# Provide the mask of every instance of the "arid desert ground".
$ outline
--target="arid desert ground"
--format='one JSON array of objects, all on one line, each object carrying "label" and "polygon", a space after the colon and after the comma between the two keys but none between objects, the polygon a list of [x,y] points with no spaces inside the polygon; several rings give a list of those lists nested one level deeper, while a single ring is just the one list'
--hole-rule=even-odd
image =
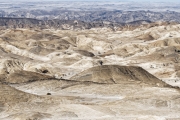
[{"label": "arid desert ground", "polygon": [[[112,29],[107,27],[86,29],[72,29],[60,30],[51,28],[47,29],[18,28],[14,29],[9,28],[0,30],[0,119],[3,120],[180,120],[180,30],[180,24],[158,22],[154,23],[143,24],[135,27],[125,26],[122,28]],[[65,28],[68,25],[64,24]]]}]

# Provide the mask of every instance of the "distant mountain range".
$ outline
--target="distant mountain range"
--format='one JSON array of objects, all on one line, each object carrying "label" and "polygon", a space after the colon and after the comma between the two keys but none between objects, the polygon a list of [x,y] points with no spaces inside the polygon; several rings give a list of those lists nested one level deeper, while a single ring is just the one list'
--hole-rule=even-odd
[{"label": "distant mountain range", "polygon": [[11,29],[22,28],[48,29],[52,29],[71,30],[79,30],[95,28],[109,28],[113,30],[125,30],[129,29],[130,30],[136,29],[137,27],[142,26],[150,27],[168,24],[176,24],[179,22],[152,22],[148,20],[139,20],[131,22],[125,23],[113,22],[101,21],[97,21],[87,22],[76,20],[61,20],[57,19],[47,20],[41,20],[29,18],[14,18],[8,17],[10,18],[4,17],[0,17],[0,29],[4,29],[11,28]]},{"label": "distant mountain range", "polygon": [[29,18],[9,18],[1,17],[0,20],[0,28],[3,29],[10,28],[14,29],[19,28],[30,28],[47,29],[52,29],[50,28],[57,29],[67,30],[82,29],[87,29],[103,27],[107,27],[114,28],[115,26],[117,27],[122,25],[124,24],[121,24],[109,22],[107,22],[109,23],[100,21],[94,22],[86,22],[74,20],[60,20],[56,19],[50,20],[41,20]]},{"label": "distant mountain range", "polygon": [[111,11],[79,11],[59,10],[54,10],[50,11],[42,10],[29,10],[31,11],[23,10],[19,10],[21,11],[10,12],[0,11],[0,17],[17,18],[30,18],[42,20],[51,20],[55,19],[62,20],[75,20],[87,22],[103,21],[117,23],[127,23],[137,21],[148,21],[155,22],[159,21],[170,22],[180,22],[180,13],[172,11],[159,12],[147,11],[142,10],[140,11],[123,11],[119,10]]}]

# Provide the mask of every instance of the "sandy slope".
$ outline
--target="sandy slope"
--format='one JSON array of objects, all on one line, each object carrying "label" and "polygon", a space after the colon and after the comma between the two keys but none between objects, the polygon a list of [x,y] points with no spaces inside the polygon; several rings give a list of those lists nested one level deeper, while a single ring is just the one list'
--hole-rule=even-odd
[{"label": "sandy slope", "polygon": [[[131,30],[113,31],[109,28],[71,31],[72,30],[32,30],[28,29],[8,30],[2,30],[0,37],[0,114],[0,119],[5,120],[50,120],[65,119],[110,120],[176,120],[180,119],[179,110],[180,112],[180,101],[179,96],[180,78],[179,64],[180,60],[180,24],[174,25],[144,26]],[[47,96],[47,93],[52,94]]]}]

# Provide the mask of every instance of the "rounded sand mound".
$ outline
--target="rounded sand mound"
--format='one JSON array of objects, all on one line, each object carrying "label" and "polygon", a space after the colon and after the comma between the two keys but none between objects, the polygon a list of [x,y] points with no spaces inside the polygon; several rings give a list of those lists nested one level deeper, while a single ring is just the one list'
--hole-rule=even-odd
[{"label": "rounded sand mound", "polygon": [[19,83],[32,82],[32,81],[45,80],[52,79],[54,78],[50,76],[37,73],[28,71],[17,71],[13,73],[12,73],[8,75],[7,74],[7,79],[3,80],[1,80],[2,82],[9,83],[17,83],[15,84]]},{"label": "rounded sand mound", "polygon": [[50,118],[51,115],[46,113],[34,112],[30,112],[32,113],[25,112],[27,113],[19,113],[11,115],[5,118],[4,120],[14,119],[15,120],[43,120],[45,118]]},{"label": "rounded sand mound", "polygon": [[127,84],[131,83],[144,84],[156,86],[166,86],[166,83],[165,83],[157,78],[140,67],[131,66],[127,66],[109,65],[105,65],[103,66],[99,66],[91,68],[80,73],[76,75],[71,78],[70,79],[78,81],[87,81],[99,83],[103,83],[120,84]]},{"label": "rounded sand mound", "polygon": [[15,103],[22,102],[27,102],[33,98],[38,97],[38,96],[26,93],[22,91],[16,89],[8,85],[7,85],[0,83],[0,96],[1,100],[0,98],[0,103],[4,103],[11,102]]},{"label": "rounded sand mound", "polygon": [[144,34],[142,35],[137,37],[138,39],[147,41],[154,40],[156,39],[151,35],[149,34],[151,33],[146,33],[148,34]]}]

